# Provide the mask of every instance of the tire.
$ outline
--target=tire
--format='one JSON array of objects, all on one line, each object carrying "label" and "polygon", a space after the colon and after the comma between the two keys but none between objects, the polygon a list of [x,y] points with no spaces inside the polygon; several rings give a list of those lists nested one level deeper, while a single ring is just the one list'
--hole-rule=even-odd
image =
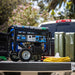
[{"label": "tire", "polygon": [[16,54],[12,53],[10,55],[10,59],[13,61],[17,62],[19,59],[19,58]]},{"label": "tire", "polygon": [[28,49],[22,49],[19,54],[21,61],[29,61],[30,60],[32,55],[30,50]]}]

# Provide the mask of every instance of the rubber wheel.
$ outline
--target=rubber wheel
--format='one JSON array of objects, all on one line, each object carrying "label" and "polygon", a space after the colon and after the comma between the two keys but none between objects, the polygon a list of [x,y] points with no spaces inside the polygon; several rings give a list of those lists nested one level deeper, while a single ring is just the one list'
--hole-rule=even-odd
[{"label": "rubber wheel", "polygon": [[13,61],[17,62],[19,59],[19,57],[15,54],[11,53],[10,55],[10,59]]},{"label": "rubber wheel", "polygon": [[31,55],[32,55],[30,50],[26,49],[22,49],[24,50],[21,50],[19,54],[21,61],[29,61],[31,59]]}]

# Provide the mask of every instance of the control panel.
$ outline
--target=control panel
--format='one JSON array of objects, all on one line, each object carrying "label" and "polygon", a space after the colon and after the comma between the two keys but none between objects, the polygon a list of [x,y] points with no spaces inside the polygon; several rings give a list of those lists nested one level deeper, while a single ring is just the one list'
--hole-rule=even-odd
[{"label": "control panel", "polygon": [[44,36],[36,36],[36,41],[39,42],[46,42],[46,37]]},{"label": "control panel", "polygon": [[35,42],[36,41],[35,36],[36,35],[27,35],[27,41]]},{"label": "control panel", "polygon": [[34,42],[46,42],[46,37],[45,36],[37,35],[17,35],[17,41],[21,41]]},{"label": "control panel", "polygon": [[17,35],[17,41],[26,41],[26,35]]}]

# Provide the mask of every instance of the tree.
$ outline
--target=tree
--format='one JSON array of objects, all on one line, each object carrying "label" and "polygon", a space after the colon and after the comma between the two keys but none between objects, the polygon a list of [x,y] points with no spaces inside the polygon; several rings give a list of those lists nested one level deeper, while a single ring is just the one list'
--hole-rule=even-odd
[{"label": "tree", "polygon": [[[67,0],[51,0],[53,1],[49,2],[48,9],[49,12],[51,9],[55,9],[58,4],[59,4],[59,6],[60,8],[63,2],[66,3]],[[73,4],[75,9],[75,0],[68,0],[71,1]]]},{"label": "tree", "polygon": [[11,14],[14,8],[16,8],[16,6],[24,2],[22,1],[24,0],[0,0],[0,24],[1,26],[4,22],[5,24],[5,21],[8,21],[8,17],[12,15]]},{"label": "tree", "polygon": [[51,0],[51,2],[49,2],[47,9],[48,7],[48,11],[49,11],[56,8],[57,4],[58,6],[58,3],[60,8],[63,2],[64,2],[65,4],[66,0]]},{"label": "tree", "polygon": [[[66,17],[64,18],[69,18],[67,17],[71,18],[75,18],[75,0],[69,0],[67,3],[67,7],[68,7],[70,8],[65,8],[65,12],[64,12]],[[55,9],[57,5],[59,5],[59,9],[64,1],[64,5],[65,4],[67,0],[52,0],[48,5],[47,9],[49,13],[52,9]],[[71,8],[70,10],[68,9]],[[71,1],[71,5],[70,3]],[[69,3],[68,4],[68,2],[69,2]],[[68,13],[67,14],[67,12],[68,12]]]},{"label": "tree", "polygon": [[53,18],[54,20],[55,18],[54,14],[55,16],[55,12],[52,8],[51,15]]},{"label": "tree", "polygon": [[65,13],[64,11],[66,18],[70,18],[71,19],[75,18],[75,10],[73,8],[73,3],[70,1],[66,3]]},{"label": "tree", "polygon": [[41,13],[40,15],[39,12],[36,12],[40,10],[38,9],[37,9],[31,6],[31,3],[29,3],[25,5],[20,5],[15,9],[13,10],[12,15],[13,16],[9,17],[8,25],[10,26],[14,24],[15,25],[22,25],[33,26],[37,26],[38,24],[38,19],[39,21],[41,17],[42,18],[45,19],[42,21],[46,21],[48,16],[49,16],[48,12],[47,11],[43,11],[42,15]]},{"label": "tree", "polygon": [[40,8],[42,12],[44,10],[44,6],[43,1],[40,1],[38,4],[38,5]]},{"label": "tree", "polygon": [[64,19],[66,17],[62,14],[65,12],[59,11],[58,14],[58,16],[59,14],[58,19]]}]

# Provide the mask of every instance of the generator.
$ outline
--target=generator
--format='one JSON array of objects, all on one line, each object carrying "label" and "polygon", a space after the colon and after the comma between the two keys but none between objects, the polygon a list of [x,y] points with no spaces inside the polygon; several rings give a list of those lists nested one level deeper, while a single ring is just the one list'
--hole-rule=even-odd
[{"label": "generator", "polygon": [[23,61],[36,60],[34,61],[39,60],[41,59],[41,55],[48,55],[49,53],[49,49],[50,45],[48,45],[49,43],[50,35],[47,27],[40,27],[26,26],[17,25],[13,25],[9,27],[8,30],[9,35],[10,47],[10,52],[9,50],[11,60],[14,61],[18,61],[19,60]]}]

